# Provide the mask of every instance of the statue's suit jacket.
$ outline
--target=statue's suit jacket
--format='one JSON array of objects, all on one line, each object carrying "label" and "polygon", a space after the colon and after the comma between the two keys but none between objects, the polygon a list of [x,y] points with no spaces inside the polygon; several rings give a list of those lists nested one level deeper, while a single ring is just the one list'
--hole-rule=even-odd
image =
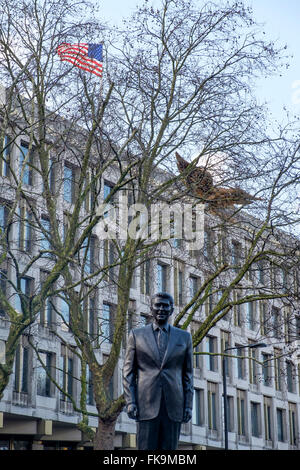
[{"label": "statue's suit jacket", "polygon": [[169,339],[163,361],[161,362],[152,324],[144,327],[132,330],[128,339],[123,371],[123,385],[126,404],[135,404],[138,409],[138,421],[153,419],[158,416],[162,395],[164,394],[168,416],[173,421],[182,422],[185,407],[192,409],[193,393],[193,371],[192,348],[192,339],[190,333],[170,325]]}]

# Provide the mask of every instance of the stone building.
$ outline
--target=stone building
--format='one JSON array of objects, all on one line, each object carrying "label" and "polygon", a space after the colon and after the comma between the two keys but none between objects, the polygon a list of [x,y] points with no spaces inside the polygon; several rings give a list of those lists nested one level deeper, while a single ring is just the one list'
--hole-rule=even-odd
[{"label": "stone building", "polygon": [[[195,348],[195,352],[219,353],[228,347],[237,347],[226,360],[227,376],[229,449],[299,449],[300,373],[296,358],[285,356],[291,344],[295,345],[295,335],[291,339],[292,329],[298,335],[300,325],[296,308],[275,300],[271,302],[250,302],[235,306],[230,313],[213,327],[203,342]],[[68,326],[68,306],[62,298],[55,298],[54,305],[48,301],[34,324],[24,333],[18,346],[14,371],[0,404],[0,449],[90,449],[92,444],[78,429],[79,413],[73,409],[72,403],[51,382],[30,344],[33,338],[37,352],[58,383],[79,402],[79,362],[77,356],[65,348],[61,339],[76,347]],[[247,249],[246,233],[238,227],[219,239],[210,227],[214,218],[209,218],[206,225],[203,250],[188,253],[182,241],[174,240],[164,245],[164,255],[148,261],[136,271],[131,287],[128,323],[128,329],[149,322],[150,295],[157,291],[166,290],[175,297],[175,311],[172,317],[190,300],[209,271],[211,263],[224,256],[229,256],[234,264],[244,256]],[[216,449],[224,447],[221,355],[194,355],[194,405],[192,422],[182,426],[179,449]],[[87,326],[91,334],[95,333],[95,345],[99,361],[104,361],[110,350],[110,330],[113,326],[112,315],[117,302],[116,291],[112,282],[114,274],[112,269],[107,278],[89,299],[87,307]],[[53,169],[52,183],[59,188],[59,217],[62,232],[67,221],[67,213],[72,210],[73,185],[76,178],[76,162],[66,159]],[[47,248],[48,241],[31,230],[25,217],[13,225],[10,236],[16,244],[21,263],[25,253]],[[122,411],[116,426],[115,448],[134,448],[136,424]],[[22,279],[22,292],[34,292],[36,286],[41,283],[51,259],[44,257]],[[0,204],[0,226],[5,227],[6,203],[14,198],[9,182],[10,176],[6,163],[2,161],[0,172],[1,195]],[[41,182],[38,175],[28,171],[24,172],[23,181],[40,207],[40,216],[46,228],[49,222],[43,211]],[[19,138],[9,149],[10,162],[16,173],[28,149],[26,139]],[[90,259],[95,263],[103,264],[110,255],[110,244],[99,242],[95,233],[91,245]],[[275,282],[268,266],[262,270],[258,265],[256,272],[248,273],[245,281],[258,289],[265,284]],[[207,316],[222,291],[222,280],[219,279],[219,291],[210,297],[195,315],[191,329],[196,329],[203,316]],[[111,387],[111,393],[116,397],[123,392],[121,379],[124,349],[127,342],[124,338],[124,347]],[[288,289],[297,284],[297,272],[277,272],[273,276],[281,276],[282,287]],[[5,313],[0,311],[0,354],[4,354],[8,323]],[[108,172],[102,183],[102,197],[106,196],[114,184],[114,174]],[[2,274],[2,285],[17,310],[20,300],[8,284],[4,286]],[[268,347],[250,350],[240,347],[263,339]],[[93,386],[90,380],[87,409],[96,414],[93,398]],[[243,227],[253,226],[254,220],[244,213]],[[92,427],[97,427],[97,418],[91,416],[89,422]],[[10,267],[2,265],[0,270],[10,276]],[[18,211],[26,213],[27,207],[20,205]],[[99,324],[103,340],[99,342]],[[253,358],[265,363],[259,365]],[[284,319],[293,318],[290,323]],[[267,335],[271,328],[273,335]]]}]

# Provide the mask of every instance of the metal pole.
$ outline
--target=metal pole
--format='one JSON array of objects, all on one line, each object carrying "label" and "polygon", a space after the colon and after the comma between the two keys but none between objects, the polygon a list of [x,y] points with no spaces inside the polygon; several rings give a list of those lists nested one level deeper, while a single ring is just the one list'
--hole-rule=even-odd
[{"label": "metal pole", "polygon": [[225,446],[224,446],[226,451],[228,448],[228,418],[227,414],[228,410],[227,401],[227,397],[226,378],[226,362],[224,354],[222,360],[223,365],[222,370],[223,368],[223,388],[224,408],[224,426]]}]

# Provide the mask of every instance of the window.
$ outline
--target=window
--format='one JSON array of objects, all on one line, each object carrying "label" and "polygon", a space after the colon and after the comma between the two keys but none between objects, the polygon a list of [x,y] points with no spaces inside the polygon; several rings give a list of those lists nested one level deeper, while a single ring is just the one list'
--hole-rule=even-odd
[{"label": "window", "polygon": [[262,369],[263,385],[266,386],[270,386],[272,385],[271,366],[271,360],[272,356],[270,354],[262,353],[262,363],[263,361]]},{"label": "window", "polygon": [[236,302],[236,304],[234,306],[234,322],[235,326],[240,327],[242,326],[243,317],[242,316],[242,304],[237,303],[241,300],[241,295],[236,292],[234,292],[234,302]]},{"label": "window", "polygon": [[253,302],[247,302],[246,305],[246,311],[247,325],[250,330],[255,330],[255,303]]},{"label": "window", "polygon": [[199,287],[200,281],[198,277],[194,276],[190,275],[192,276],[189,276],[189,284],[190,298],[192,299],[197,293],[199,289]]},{"label": "window", "polygon": [[218,235],[218,260],[219,264],[223,264],[226,263],[226,248],[225,235],[224,231],[221,231]]},{"label": "window", "polygon": [[[109,196],[112,191],[114,185],[111,183],[107,181],[104,181],[103,194],[103,200],[105,201]],[[110,204],[114,203],[113,202],[113,197],[111,197],[107,203]],[[104,217],[108,217],[109,213],[109,211],[105,211],[107,212],[104,212]]]},{"label": "window", "polygon": [[286,267],[281,267],[280,269],[281,287],[283,291],[283,292],[287,292],[289,288],[289,280],[288,271]]},{"label": "window", "polygon": [[50,243],[51,238],[50,227],[50,222],[48,218],[42,217],[41,220],[41,224],[42,228],[41,233],[41,240],[40,247],[41,251],[47,252],[42,255],[44,256],[50,257],[52,256],[51,249],[51,241]]},{"label": "window", "polygon": [[6,206],[2,203],[0,205],[0,231],[1,229],[0,235],[1,237],[1,232],[3,233],[5,230],[7,224],[7,220],[8,210]]},{"label": "window", "polygon": [[[4,270],[0,270],[0,284],[1,294],[5,296],[6,298],[7,292],[7,272]],[[1,316],[4,317],[5,315],[5,308],[2,307],[0,302],[0,318]]]},{"label": "window", "polygon": [[[31,185],[33,184],[32,179],[32,166],[31,168],[32,160],[32,151],[28,157],[29,148],[28,144],[23,142],[22,141],[20,146],[19,167],[19,176],[23,178],[22,179],[23,184]],[[25,164],[25,160],[26,158],[26,162]]]},{"label": "window", "polygon": [[70,308],[66,295],[63,293],[62,292],[60,301],[61,307],[61,311],[62,325],[63,329],[68,328],[70,321]]},{"label": "window", "polygon": [[74,202],[75,194],[75,168],[70,165],[66,163],[64,165],[64,177],[63,196],[65,201],[69,203],[73,203]]},{"label": "window", "polygon": [[285,410],[281,409],[282,408],[277,408],[276,412],[277,418],[277,438],[279,442],[284,442],[285,440]]},{"label": "window", "polygon": [[[114,394],[115,376],[117,368],[115,368],[115,369],[108,384],[107,388],[108,396],[112,399],[114,398]],[[107,355],[103,354],[103,364],[107,361],[108,357]]]},{"label": "window", "polygon": [[241,390],[237,390],[237,413],[238,435],[241,436],[245,436],[246,434],[246,405],[245,392]]},{"label": "window", "polygon": [[54,160],[52,159],[50,159],[49,164],[49,187],[52,194],[55,194],[55,190],[56,174],[56,165]]},{"label": "window", "polygon": [[236,273],[240,269],[241,257],[241,244],[235,241],[232,241],[231,250],[231,263],[234,270]]},{"label": "window", "polygon": [[150,260],[145,260],[141,266],[140,273],[140,280],[141,286],[140,284],[141,293],[145,295],[149,295],[150,293]]},{"label": "window", "polygon": [[260,316],[260,326],[261,334],[263,335],[267,335],[270,331],[270,318],[268,304],[265,302],[259,302]]},{"label": "window", "polygon": [[16,351],[15,362],[15,372],[14,391],[21,393],[28,393],[28,383],[29,361],[29,347],[24,347],[21,340],[18,346]]},{"label": "window", "polygon": [[130,299],[128,304],[127,321],[127,330],[125,335],[124,336],[124,345],[125,345],[129,334],[133,327],[134,328],[136,323],[135,318],[136,320],[136,301],[132,299]]},{"label": "window", "polygon": [[141,313],[138,319],[138,326],[145,326],[150,323],[151,319],[150,321],[150,316],[148,314],[142,313]]},{"label": "window", "polygon": [[[60,382],[60,387],[64,390],[60,392],[60,399],[64,401],[70,401],[70,397],[73,397],[73,380],[74,382],[73,373],[74,366],[73,361],[73,355],[72,351],[68,348],[62,345],[62,350],[60,358],[60,368],[59,372]],[[66,395],[68,393],[69,397]]]},{"label": "window", "polygon": [[275,388],[277,391],[281,391],[282,386],[281,375],[281,351],[277,350],[274,350],[274,355],[275,359],[274,360],[275,384]]},{"label": "window", "polygon": [[216,431],[217,429],[217,394],[216,392],[217,386],[215,383],[207,382],[208,405],[208,428],[211,430]]},{"label": "window", "polygon": [[95,253],[96,241],[96,237],[92,236],[90,236],[85,239],[82,245],[82,261],[84,264],[84,270],[86,274],[90,274],[94,272],[95,268],[95,260],[96,258]]},{"label": "window", "polygon": [[108,240],[104,240],[103,245],[103,258],[105,270],[105,278],[107,282],[110,281],[114,281],[115,272],[115,268],[113,265],[115,261],[115,257],[114,246],[112,242]]},{"label": "window", "polygon": [[[180,218],[178,218],[178,216],[176,212],[170,212],[170,240],[172,247],[180,249],[182,246],[182,214],[180,214]],[[175,237],[180,237],[178,238],[173,238]]]},{"label": "window", "polygon": [[157,266],[157,288],[158,292],[166,292],[167,288],[167,266],[158,263]]},{"label": "window", "polygon": [[194,346],[193,353],[194,351],[193,358],[193,367],[196,369],[200,369],[201,365],[201,361],[200,360],[201,355],[200,354],[196,354],[194,353],[199,353],[201,350],[200,342],[195,348]]},{"label": "window", "polygon": [[[221,350],[222,352],[230,346],[229,341],[229,333],[224,331],[221,331]],[[226,376],[230,377],[230,358],[227,356],[224,357],[225,363]],[[222,362],[223,364],[223,361]]]},{"label": "window", "polygon": [[208,297],[205,302],[205,309],[206,315],[209,315],[212,311],[214,307],[214,293],[212,292],[212,288],[210,288],[208,293]]},{"label": "window", "polygon": [[18,211],[19,219],[19,248],[23,251],[30,252],[32,248],[32,214],[24,198],[20,203]]},{"label": "window", "polygon": [[101,336],[105,342],[111,342],[112,338],[112,307],[111,305],[107,303],[103,303],[102,316],[100,323],[100,326]]},{"label": "window", "polygon": [[85,209],[88,213],[94,207],[97,191],[95,179],[94,174],[92,169],[89,169],[86,174],[86,185],[85,190],[89,187],[85,200]]},{"label": "window", "polygon": [[106,200],[106,199],[110,194],[113,188],[113,184],[107,181],[104,181],[104,185],[103,189],[104,189],[103,195],[103,199]]},{"label": "window", "polygon": [[294,331],[293,318],[292,311],[289,307],[285,307],[284,310],[284,321],[285,339],[286,343],[290,343],[294,340],[295,336],[294,335]]},{"label": "window", "polygon": [[174,301],[175,305],[182,305],[183,303],[183,268],[179,262],[175,260],[174,273]]},{"label": "window", "polygon": [[96,328],[95,329],[96,313],[96,296],[94,295],[93,297],[89,296],[88,299],[88,304],[86,314],[86,321],[87,331],[89,335],[93,338],[94,337]]},{"label": "window", "polygon": [[194,390],[193,403],[192,420],[192,424],[196,425],[197,426],[202,426],[204,423],[204,418],[203,414],[204,410],[204,390],[200,389],[196,389]]},{"label": "window", "polygon": [[227,396],[227,422],[228,432],[234,432],[234,401],[232,396]]},{"label": "window", "polygon": [[251,402],[251,426],[252,436],[257,437],[261,436],[260,435],[260,404],[255,402]]},{"label": "window", "polygon": [[[52,296],[48,296],[50,297],[47,297],[41,309],[40,314],[40,324],[45,327],[48,327],[52,325],[54,321],[54,309],[53,305],[54,299]],[[42,285],[45,281],[49,273],[46,271],[42,271],[41,269],[40,274],[40,279],[41,287],[43,286]]]},{"label": "window", "polygon": [[296,375],[295,368],[292,362],[290,361],[286,361],[286,368],[287,384],[287,388],[288,392],[293,393],[295,392],[295,381]]},{"label": "window", "polygon": [[256,349],[254,348],[249,348],[249,380],[250,384],[254,384],[257,385],[258,378],[257,369],[257,357],[258,353]]},{"label": "window", "polygon": [[259,261],[257,267],[258,265],[258,280],[260,284],[264,285],[265,283],[265,269],[263,261]]},{"label": "window", "polygon": [[217,356],[213,355],[217,353],[217,338],[208,336],[206,339],[206,352],[210,353],[206,356],[207,358],[207,369],[211,371],[217,371]]},{"label": "window", "polygon": [[8,177],[9,176],[10,158],[11,142],[11,138],[5,134],[3,144],[3,151],[1,152],[0,163],[0,175],[4,177]]},{"label": "window", "polygon": [[236,358],[237,364],[237,378],[240,379],[245,379],[245,365],[244,352],[245,352],[244,348],[239,348],[237,345],[237,360]]},{"label": "window", "polygon": [[280,312],[279,308],[272,306],[272,311],[271,316],[272,314],[273,328],[273,333],[276,338],[279,338],[280,336]]},{"label": "window", "polygon": [[22,313],[22,299],[24,303],[28,303],[33,287],[33,279],[25,277],[21,277],[23,278],[20,278],[20,289],[21,293],[16,295],[15,300],[15,308],[18,312]]},{"label": "window", "polygon": [[272,399],[268,397],[264,397],[264,420],[265,436],[265,440],[267,441],[271,441],[272,439],[272,408],[271,401]]},{"label": "window", "polygon": [[297,409],[296,404],[290,402],[288,406],[289,410],[289,439],[290,445],[295,446],[297,445]]},{"label": "window", "polygon": [[42,326],[48,327],[52,325],[53,323],[53,312],[52,299],[48,297],[45,302],[41,312],[40,315],[40,322]]},{"label": "window", "polygon": [[204,238],[203,253],[206,258],[210,258],[211,256],[212,243],[211,242],[211,231],[207,229],[204,232]]},{"label": "window", "polygon": [[49,397],[51,396],[51,380],[48,374],[51,376],[52,370],[52,363],[54,355],[52,353],[48,352],[39,351],[39,355],[44,367],[38,361],[37,372],[37,394],[42,396]]}]

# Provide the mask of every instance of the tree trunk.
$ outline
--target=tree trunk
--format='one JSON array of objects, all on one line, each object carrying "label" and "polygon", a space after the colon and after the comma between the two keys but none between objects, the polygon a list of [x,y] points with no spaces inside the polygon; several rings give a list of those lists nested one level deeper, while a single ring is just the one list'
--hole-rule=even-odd
[{"label": "tree trunk", "polygon": [[100,417],[98,420],[98,428],[94,440],[94,450],[114,450],[114,442],[115,430],[116,420],[111,420],[103,421]]}]

